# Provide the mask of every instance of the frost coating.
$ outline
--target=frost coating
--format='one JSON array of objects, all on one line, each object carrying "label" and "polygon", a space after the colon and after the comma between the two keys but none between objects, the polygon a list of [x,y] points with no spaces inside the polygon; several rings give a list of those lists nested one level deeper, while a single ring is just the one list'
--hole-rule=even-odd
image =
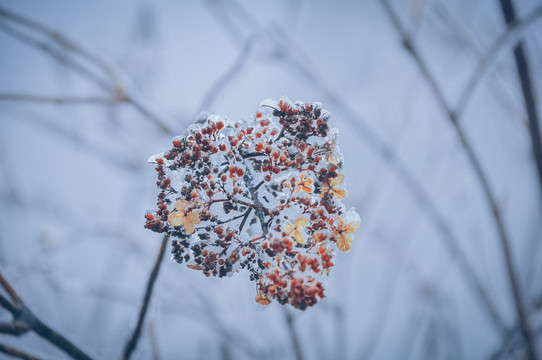
[{"label": "frost coating", "polygon": [[334,247],[347,252],[353,244],[352,234],[359,228],[360,218],[353,208],[347,211],[341,201],[347,194],[343,184],[344,176],[341,172],[343,157],[337,144],[338,130],[328,128],[329,113],[318,103],[307,104],[299,101],[293,103],[285,97],[278,101],[267,99],[263,101],[253,120],[232,122],[218,115],[209,115],[205,121],[191,125],[185,134],[174,138],[172,150],[149,157],[149,161],[157,164],[159,194],[157,211],[147,213],[145,227],[154,231],[168,234],[172,239],[173,259],[209,276],[229,276],[245,268],[257,286],[256,301],[266,306],[274,299],[282,304],[288,303],[302,310],[324,298],[324,288],[318,278],[329,273],[334,263]]}]

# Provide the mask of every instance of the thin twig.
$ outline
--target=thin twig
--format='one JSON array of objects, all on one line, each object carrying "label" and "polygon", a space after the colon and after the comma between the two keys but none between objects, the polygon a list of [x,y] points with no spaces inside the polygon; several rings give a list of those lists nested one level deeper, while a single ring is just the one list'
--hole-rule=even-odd
[{"label": "thin twig", "polygon": [[[542,143],[535,98],[533,94],[533,87],[531,83],[531,78],[528,59],[526,57],[523,42],[521,41],[514,47],[514,56],[517,70],[520,81],[528,119],[530,138],[536,166],[538,173],[538,178],[542,196]],[[517,21],[512,0],[500,0],[501,8],[508,28],[515,26]],[[540,7],[542,14],[542,4]]]},{"label": "thin twig", "polygon": [[[17,29],[8,25],[4,22],[0,20],[0,29],[20,41],[32,47],[36,48],[50,56],[61,64],[71,69],[89,79],[99,87],[107,92],[111,91],[111,85],[93,72],[88,69],[67,56],[56,48],[41,40],[36,39]],[[1,10],[0,15],[2,15]]]},{"label": "thin twig", "polygon": [[189,291],[195,295],[195,302],[188,312],[187,315],[196,317],[195,318],[199,321],[208,325],[212,330],[216,332],[226,341],[234,346],[236,350],[242,350],[250,359],[257,358],[261,355],[250,341],[242,335],[242,332],[235,332],[232,324],[225,322],[220,315],[221,312],[219,307],[207,296],[201,292],[201,290],[196,287],[191,286]]},{"label": "thin twig", "polygon": [[6,345],[2,344],[0,344],[0,353],[3,353],[9,356],[25,360],[40,360],[39,358],[32,355],[26,353],[22,351]]},{"label": "thin twig", "polygon": [[246,64],[248,62],[249,56],[252,50],[252,40],[248,39],[231,67],[227,69],[225,73],[220,76],[210,88],[210,90],[206,93],[196,111],[207,111],[211,106],[219,95],[236,77],[240,75]]},{"label": "thin twig", "polygon": [[255,212],[259,220],[262,231],[264,237],[267,236],[268,230],[267,224],[265,220],[265,208],[258,198],[258,194],[255,188],[254,183],[254,177],[251,170],[249,166],[247,165],[245,174],[243,178],[249,190],[250,195],[254,205]]},{"label": "thin twig", "polygon": [[44,118],[44,116],[40,114],[38,120],[33,117],[24,117],[23,120],[43,129],[61,137],[74,144],[80,149],[84,150],[89,154],[93,156],[107,164],[112,165],[116,168],[121,168],[128,171],[135,172],[141,170],[141,163],[131,160],[126,156],[120,156],[120,158],[125,160],[121,161],[117,158],[119,154],[119,150],[116,151],[114,155],[102,146],[97,146],[91,142],[85,137],[75,131],[70,131],[67,127]]},{"label": "thin twig", "polygon": [[150,273],[142,303],[140,309],[137,324],[133,332],[124,349],[122,357],[123,360],[128,360],[136,348],[146,314],[152,295],[154,287],[167,246],[168,240],[168,236],[164,235],[153,267],[151,273]]},{"label": "thin twig", "polygon": [[125,100],[106,97],[93,96],[95,97],[56,97],[46,96],[27,94],[22,94],[0,93],[0,101],[18,101],[31,102],[42,103],[65,104],[106,104],[110,105],[119,104]]},{"label": "thin twig", "polygon": [[112,93],[113,99],[122,99],[122,102],[128,102],[143,115],[150,120],[164,132],[168,134],[173,134],[173,132],[162,118],[153,111],[143,98],[138,95],[136,90],[128,87],[126,83],[121,82],[121,77],[112,65],[96,54],[86,49],[81,45],[59,32],[55,31],[40,23],[13,12],[0,6],[0,16],[17,24],[45,36],[55,44],[86,61],[102,72],[109,79],[109,83],[104,82],[103,80],[85,67],[68,58],[61,52],[57,49],[44,42],[27,35],[22,32],[11,27],[0,21],[0,27],[8,33],[22,41],[45,52],[61,63],[77,71],[95,83],[103,89]]},{"label": "thin twig", "polygon": [[458,118],[460,118],[464,112],[469,102],[472,98],[472,95],[482,81],[490,66],[495,60],[500,52],[511,40],[516,39],[519,34],[526,29],[537,19],[542,15],[542,5],[538,5],[531,13],[521,20],[517,20],[509,26],[506,32],[505,32],[495,40],[483,58],[478,64],[472,73],[460,96],[455,108],[455,113]]},{"label": "thin twig", "polygon": [[2,307],[7,310],[11,313],[13,314],[17,312],[17,308],[5,297],[1,294],[0,295],[0,307]]},{"label": "thin twig", "polygon": [[24,322],[37,334],[54,345],[61,350],[75,359],[90,360],[90,357],[63,336],[48,326],[32,313],[1,273],[0,274],[0,284],[9,295],[13,302],[9,302],[6,298],[0,295],[0,305],[10,312],[14,318],[14,322]]},{"label": "thin twig", "polygon": [[0,285],[8,294],[8,295],[12,300],[15,304],[20,304],[24,302],[22,300],[17,293],[0,272]]},{"label": "thin twig", "polygon": [[507,332],[503,338],[501,342],[501,346],[496,350],[491,353],[487,358],[487,360],[494,360],[503,359],[504,356],[517,342],[522,340],[522,338],[519,334],[519,327],[515,326]]},{"label": "thin twig", "polygon": [[532,355],[531,359],[536,359],[536,352],[531,326],[527,318],[522,294],[520,290],[516,268],[513,262],[510,246],[509,238],[497,204],[496,198],[489,184],[487,176],[483,170],[479,160],[474,151],[471,144],[457,118],[456,114],[448,104],[439,86],[434,78],[430,73],[427,66],[420,56],[414,45],[402,26],[396,14],[387,0],[381,0],[385,10],[395,28],[401,37],[403,45],[407,52],[412,56],[425,79],[431,88],[438,103],[442,108],[460,140],[482,189],[487,204],[493,216],[504,258],[509,284],[511,288],[516,312],[526,341]]},{"label": "thin twig", "polygon": [[241,232],[251,212],[253,208],[251,207],[249,207],[247,211],[242,215],[243,217],[242,221],[241,222],[239,227],[239,231]]},{"label": "thin twig", "polygon": [[[495,58],[487,58],[484,51],[462,21],[448,9],[448,5],[452,5],[451,1],[446,3],[441,0],[432,2],[434,11],[438,18],[438,22],[442,22],[444,26],[449,27],[453,35],[457,37],[458,41],[462,44],[463,48],[467,50],[473,55],[476,60],[476,67],[487,61],[489,65],[495,63]],[[498,102],[511,111],[518,113],[517,107],[514,101],[509,96],[510,90],[509,81],[505,78],[501,72],[492,72],[491,74],[495,81],[495,85],[490,85],[490,91],[495,93]],[[484,76],[479,76],[481,73],[472,70],[470,75],[476,78],[477,83],[472,86],[476,87]],[[455,109],[459,119],[462,112],[459,108],[459,101]],[[471,88],[464,87],[462,95],[466,92],[473,93]],[[467,100],[468,103],[474,96],[470,96],[464,99],[460,96],[457,100]],[[505,32],[506,36],[511,33]],[[491,45],[488,49],[492,49]],[[526,27],[521,28],[526,30]]]}]

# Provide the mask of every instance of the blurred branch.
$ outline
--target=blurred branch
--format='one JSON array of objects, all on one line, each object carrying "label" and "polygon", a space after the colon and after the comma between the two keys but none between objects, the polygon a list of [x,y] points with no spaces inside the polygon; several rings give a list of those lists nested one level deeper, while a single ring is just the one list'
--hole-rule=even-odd
[{"label": "blurred branch", "polygon": [[531,359],[537,359],[535,345],[531,327],[527,317],[522,294],[520,290],[515,266],[513,262],[510,246],[510,242],[496,200],[495,196],[489,184],[487,176],[483,170],[479,160],[474,151],[471,144],[458,120],[456,114],[448,104],[439,86],[415,47],[410,38],[403,28],[396,14],[387,0],[380,0],[385,10],[395,28],[401,37],[402,43],[406,51],[411,55],[431,89],[439,104],[446,114],[457,135],[460,140],[482,189],[485,197],[486,202],[492,213],[505,260],[506,269],[509,282],[512,292],[516,312],[519,321],[529,349]]},{"label": "blurred branch", "polygon": [[33,102],[42,103],[65,104],[107,104],[111,105],[118,104],[125,101],[121,99],[110,98],[104,97],[53,97],[36,95],[24,94],[20,94],[0,93],[0,101],[16,101]]},{"label": "blurred branch", "polygon": [[128,360],[137,346],[143,324],[150,301],[156,280],[158,276],[161,264],[166,250],[169,237],[164,234],[160,247],[153,267],[148,280],[142,304],[140,308],[137,324],[131,336],[124,349],[122,357],[123,360]]},{"label": "blurred branch", "polygon": [[302,360],[304,359],[299,338],[299,336],[296,330],[293,322],[293,318],[291,314],[288,310],[288,309],[284,307],[283,310],[285,314],[286,321],[288,329],[292,342],[292,346],[294,350],[296,357],[297,360]]},{"label": "blurred branch", "polygon": [[248,61],[252,48],[252,40],[248,39],[234,62],[229,69],[217,79],[215,83],[210,87],[208,92],[206,93],[196,111],[206,111],[214,102],[219,95],[227,86],[230,83],[239,75]]},{"label": "blurred branch", "polygon": [[15,336],[19,336],[29,331],[30,327],[24,322],[18,321],[14,321],[11,323],[0,323],[0,334],[9,334]]},{"label": "blurred branch", "polygon": [[[450,29],[452,34],[462,46],[462,48],[472,54],[476,60],[475,69],[483,62],[487,60],[484,50],[465,25],[448,7],[448,5],[454,5],[450,2],[446,3],[442,0],[432,2],[432,8],[440,23]],[[489,90],[494,93],[497,101],[505,108],[521,117],[521,113],[510,95],[510,90],[509,81],[505,78],[501,72],[492,72],[491,75],[495,82],[489,85]],[[473,88],[468,87],[460,94],[459,100],[467,100],[470,104],[469,100],[474,99],[472,95],[465,98],[461,99],[465,92],[470,92],[474,95]],[[468,79],[470,81],[474,76],[478,82],[474,85],[474,89],[477,85],[484,76],[478,76],[480,72],[474,71]],[[456,114],[462,113],[465,109],[461,112],[456,105]],[[491,64],[495,64],[494,57],[490,61]],[[484,74],[488,74],[487,70]]]},{"label": "blurred branch", "polygon": [[73,358],[76,359],[90,360],[90,357],[68,340],[45,324],[30,311],[25,304],[2,274],[0,272],[0,285],[10,297],[11,301],[0,294],[0,306],[3,307],[11,313],[14,319],[13,322],[14,326],[19,323],[24,323],[38,335],[51,343]]},{"label": "blurred branch", "polygon": [[[23,43],[36,48],[50,56],[63,65],[68,67],[82,75],[93,82],[99,87],[106,91],[110,91],[110,86],[107,82],[88,69],[67,56],[65,53],[47,43],[30,36],[19,30],[18,30],[2,21],[0,21],[0,29]],[[4,10],[0,7],[0,19],[4,14]]]},{"label": "blurred branch", "polygon": [[86,49],[82,46],[61,33],[53,30],[42,24],[23,16],[10,11],[0,6],[0,17],[13,22],[27,29],[38,33],[44,36],[51,42],[59,47],[66,52],[78,56],[101,71],[108,78],[109,83],[105,82],[91,71],[65,55],[64,52],[52,46],[46,42],[38,40],[2,22],[0,22],[0,29],[20,40],[46,53],[61,63],[75,70],[93,82],[106,91],[112,92],[112,99],[122,99],[122,102],[128,102],[143,115],[150,120],[164,132],[168,134],[174,134],[164,120],[152,110],[145,100],[138,95],[135,89],[129,88],[126,83],[120,80],[121,76],[117,72],[114,67],[95,53]]},{"label": "blurred branch", "polygon": [[517,20],[509,25],[507,30],[494,41],[485,55],[474,70],[459,98],[459,100],[455,108],[455,113],[457,118],[460,118],[464,112],[471,98],[473,93],[476,89],[501,50],[511,41],[517,38],[518,34],[528,27],[535,20],[542,16],[542,5],[540,5],[523,19]]},{"label": "blurred branch", "polygon": [[[264,34],[268,33],[267,37],[277,49],[277,53],[281,54],[316,90],[323,94],[329,104],[343,114],[345,119],[349,119],[354,129],[365,143],[392,169],[410,194],[417,205],[433,223],[436,228],[441,234],[446,248],[453,258],[458,261],[458,267],[484,306],[489,318],[497,328],[502,330],[506,328],[502,319],[485,287],[478,277],[466,254],[462,249],[446,218],[440,211],[426,190],[404,162],[399,157],[392,147],[385,142],[380,136],[371,129],[349,105],[320,78],[313,73],[307,66],[307,56],[301,56],[293,51],[299,51],[300,47],[293,43],[280,28],[274,27],[272,34],[266,31],[252,15],[245,10],[237,1],[228,1],[226,6],[221,7],[224,11],[216,18],[225,27],[231,26],[232,21],[227,21],[229,16],[237,16],[241,22],[249,22],[249,28]],[[220,4],[221,0],[211,0],[214,5]]]},{"label": "blurred branch", "polygon": [[[241,332],[235,332],[232,324],[225,323],[220,316],[221,311],[213,301],[211,301],[209,297],[204,294],[196,287],[190,287],[189,292],[196,295],[197,301],[191,306],[184,306],[182,311],[186,311],[184,308],[190,308],[188,315],[197,318],[198,321],[207,322],[210,328],[218,333],[223,337],[224,341],[231,345],[234,344],[235,350],[243,350],[248,358],[258,358],[260,355],[248,338],[244,337]],[[174,294],[175,299],[178,299],[180,294]],[[168,290],[173,290],[169,288]]]},{"label": "blurred branch", "polygon": [[386,277],[386,281],[381,282],[383,288],[376,300],[376,305],[379,309],[382,315],[378,316],[378,311],[374,311],[372,319],[367,319],[367,321],[371,330],[368,337],[364,338],[360,350],[358,350],[356,354],[358,359],[363,359],[368,360],[372,358],[379,344],[381,336],[385,328],[389,316],[391,312],[390,309],[400,276],[400,271],[402,264],[400,263],[402,259],[393,259],[393,264],[397,266],[391,267],[389,277]]},{"label": "blurred branch", "polygon": [[394,359],[411,359],[415,349],[417,341],[417,338],[423,336],[423,332],[429,320],[430,312],[430,308],[424,303],[418,313],[411,313],[407,322],[402,331],[401,340],[398,347],[397,345],[396,347],[397,354]]},{"label": "blurred branch", "polygon": [[[98,160],[113,166],[115,168],[121,168],[127,171],[136,172],[142,169],[142,165],[138,159],[133,159],[128,156],[124,156],[124,150],[118,150],[114,153],[113,153],[102,146],[96,145],[87,139],[74,129],[70,131],[67,126],[62,126],[54,122],[44,118],[43,114],[39,114],[40,119],[35,119],[29,116],[24,117],[24,120],[64,138],[68,141],[76,145],[76,148],[84,150],[89,154],[93,156]],[[126,145],[122,144],[124,149],[127,149]],[[19,115],[19,119],[23,119],[23,117]],[[122,157],[118,155],[122,153]]]},{"label": "blurred branch", "polygon": [[[522,352],[526,350],[525,348],[526,344],[522,335],[520,326],[517,324],[507,331],[506,335],[503,339],[501,346],[487,357],[488,360],[493,360],[518,358],[525,358],[525,353],[519,355],[514,357],[514,353]],[[538,336],[542,335],[542,326],[535,330],[535,335]]]},{"label": "blurred branch", "polygon": [[[514,48],[514,54],[515,62],[522,89],[529,125],[529,131],[534,158],[537,170],[541,194],[542,196],[542,143],[538,116],[536,108],[536,103],[531,82],[531,78],[528,59],[526,57],[523,42],[519,41]],[[515,26],[517,20],[512,0],[500,0],[501,10],[505,19],[508,28]],[[538,9],[542,14],[542,5]]]},{"label": "blurred branch", "polygon": [[25,360],[40,360],[40,359],[34,356],[28,354],[12,347],[2,344],[0,344],[0,353],[3,353],[9,356]]}]

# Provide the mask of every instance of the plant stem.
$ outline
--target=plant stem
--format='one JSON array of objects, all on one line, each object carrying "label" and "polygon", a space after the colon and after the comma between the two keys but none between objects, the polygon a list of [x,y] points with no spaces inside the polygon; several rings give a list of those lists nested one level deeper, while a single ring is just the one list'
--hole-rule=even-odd
[{"label": "plant stem", "polygon": [[158,276],[161,264],[164,257],[165,251],[169,237],[164,235],[151,273],[150,273],[142,303],[140,309],[137,324],[131,336],[124,349],[122,357],[123,360],[128,360],[131,356],[137,345],[150,301],[156,280]]}]

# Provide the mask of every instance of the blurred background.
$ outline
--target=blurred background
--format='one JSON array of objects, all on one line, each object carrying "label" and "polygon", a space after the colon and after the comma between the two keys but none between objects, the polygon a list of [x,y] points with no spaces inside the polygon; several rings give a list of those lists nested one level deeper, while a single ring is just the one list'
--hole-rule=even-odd
[{"label": "blurred background", "polygon": [[[262,98],[286,96],[308,102],[319,101],[332,113],[331,125],[340,129],[339,143],[345,159],[346,207],[355,206],[362,220],[351,251],[339,254],[332,274],[326,278],[327,299],[303,312],[274,303],[264,309],[255,302],[255,285],[244,271],[228,279],[205,278],[203,274],[170,261],[168,247],[133,359],[533,359],[542,354],[542,164],[539,123],[542,100],[542,3],[538,0],[445,1],[441,0],[348,1],[300,0],[257,1],[242,0],[164,1],[2,1],[0,10],[0,270],[31,310],[44,322],[67,337],[94,359],[119,358],[134,327],[147,281],[162,237],[143,228],[145,211],[156,206],[155,168],[146,162],[149,156],[169,149],[173,135],[182,134],[202,110],[225,115],[232,119],[251,119]],[[0,333],[0,343],[49,360],[65,358],[65,354],[31,332],[19,337]],[[0,308],[0,323],[10,323],[10,313]]]}]

